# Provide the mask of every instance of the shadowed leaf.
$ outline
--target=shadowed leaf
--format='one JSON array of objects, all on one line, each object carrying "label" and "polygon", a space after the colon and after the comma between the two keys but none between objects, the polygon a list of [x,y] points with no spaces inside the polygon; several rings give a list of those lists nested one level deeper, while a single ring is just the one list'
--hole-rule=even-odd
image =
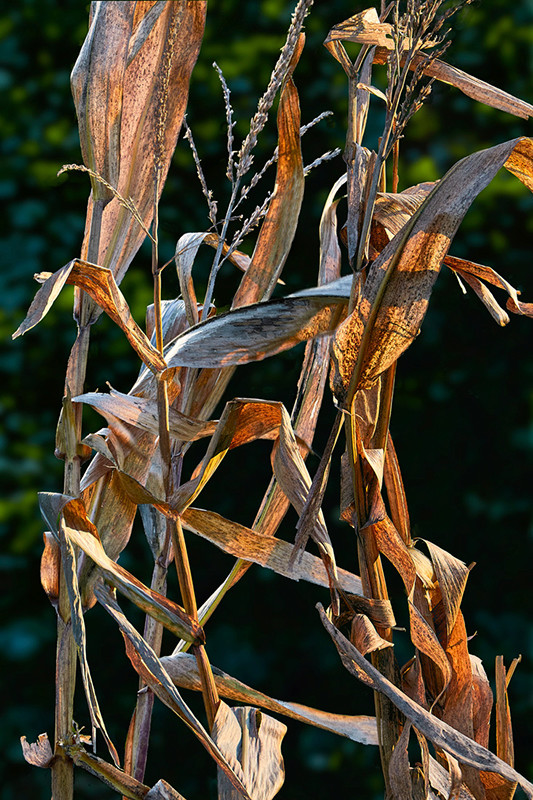
[{"label": "shadowed leaf", "polygon": [[25,761],[34,766],[45,768],[49,767],[53,758],[53,753],[46,732],[39,735],[37,742],[31,743],[27,742],[26,736],[21,736],[20,740]]},{"label": "shadowed leaf", "polygon": [[[221,701],[217,710],[212,732],[213,739],[225,755],[234,772],[239,776],[253,800],[271,800],[278,792],[283,784],[285,775],[281,747],[281,741],[287,730],[286,726],[258,709],[250,706],[231,708]],[[223,772],[219,772],[218,783],[218,800],[240,800],[241,794],[229,782]]]}]

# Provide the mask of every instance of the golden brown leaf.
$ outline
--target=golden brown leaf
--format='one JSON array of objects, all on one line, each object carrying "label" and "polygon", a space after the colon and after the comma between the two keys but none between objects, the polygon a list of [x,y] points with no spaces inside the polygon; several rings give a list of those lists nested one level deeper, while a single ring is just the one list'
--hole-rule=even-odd
[{"label": "golden brown leaf", "polygon": [[333,344],[334,371],[332,381],[333,389],[339,403],[351,405],[355,391],[367,387],[407,349],[417,334],[426,312],[432,289],[449,246],[468,208],[478,194],[490,181],[501,167],[505,166],[531,188],[533,184],[533,140],[520,138],[471,155],[457,163],[435,187],[401,232],[389,243],[370,267],[360,303],[351,315],[338,329]]},{"label": "golden brown leaf", "polygon": [[416,727],[421,733],[437,747],[452,755],[461,763],[480,769],[496,773],[509,780],[518,782],[527,797],[533,797],[533,784],[488,750],[451,727],[423,709],[389,681],[362,656],[359,652],[332,624],[319,603],[318,609],[324,626],[334,641],[342,661],[347,670],[376,690],[386,695],[393,703]]},{"label": "golden brown leaf", "polygon": [[20,739],[24,758],[29,764],[43,768],[49,767],[53,758],[53,753],[46,732],[39,735],[37,742],[28,744],[26,736],[21,736]]},{"label": "golden brown leaf", "polygon": [[269,298],[276,285],[293,242],[304,192],[304,181],[303,164],[300,143],[300,110],[297,90],[290,77],[282,91],[278,113],[278,157],[275,189],[270,202],[267,214],[262,224],[250,264],[233,299],[232,309],[258,302]]}]

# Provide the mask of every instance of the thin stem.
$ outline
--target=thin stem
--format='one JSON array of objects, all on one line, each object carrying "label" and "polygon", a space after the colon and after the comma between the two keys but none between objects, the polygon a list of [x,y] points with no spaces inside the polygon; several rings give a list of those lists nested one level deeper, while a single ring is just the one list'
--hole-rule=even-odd
[{"label": "thin stem", "polygon": [[[57,638],[55,692],[55,758],[51,768],[52,800],[69,800],[73,797],[74,767],[72,760],[67,756],[61,743],[68,742],[73,726],[73,711],[76,680],[77,651],[72,632],[70,603],[61,560],[59,566],[59,595],[57,613]],[[71,398],[83,393],[88,355],[90,332],[90,319],[93,303],[84,292],[80,291],[76,295],[78,331],[77,337],[70,354],[66,374],[64,403],[59,425],[63,443],[71,442],[59,456],[64,458],[64,493],[77,498],[80,492],[80,446],[82,426],[82,404],[71,404]],[[97,263],[101,230],[103,202],[98,200],[93,206],[87,256],[93,263]]]}]

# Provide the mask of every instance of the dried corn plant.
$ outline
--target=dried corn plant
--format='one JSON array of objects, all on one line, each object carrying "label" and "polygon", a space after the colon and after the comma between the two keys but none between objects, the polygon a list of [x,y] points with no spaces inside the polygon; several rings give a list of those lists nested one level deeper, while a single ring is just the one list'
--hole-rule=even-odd
[{"label": "dried corn plant", "polygon": [[[344,174],[334,181],[320,220],[320,256],[316,286],[271,300],[290,252],[300,215],[305,182],[298,94],[293,77],[306,44],[302,26],[313,0],[298,0],[283,49],[242,144],[235,144],[230,89],[218,68],[226,106],[229,201],[223,215],[206,181],[191,130],[184,121],[189,81],[203,36],[207,3],[176,0],[163,3],[92,2],[89,32],[71,76],[84,164],[65,167],[89,173],[91,188],[81,255],[54,273],[36,276],[41,286],[17,335],[40,322],[65,284],[75,285],[74,317],[79,331],[67,367],[56,453],[65,463],[63,492],[39,496],[46,527],[40,580],[57,614],[56,712],[53,745],[44,733],[35,744],[21,740],[27,762],[51,769],[53,800],[72,798],[74,769],[82,768],[126,798],[181,798],[163,778],[152,788],[144,783],[154,702],[166,704],[209,752],[218,771],[219,797],[270,800],[284,783],[281,743],[286,730],[278,715],[316,726],[380,750],[386,798],[445,797],[510,800],[517,786],[533,798],[533,786],[515,770],[507,688],[514,669],[497,660],[495,754],[488,749],[493,694],[480,660],[469,653],[467,629],[460,607],[470,568],[437,543],[412,539],[403,481],[389,429],[397,361],[419,332],[441,266],[451,270],[475,291],[500,326],[510,321],[488,286],[507,292],[507,311],[532,317],[533,308],[493,269],[448,254],[454,237],[470,205],[503,166],[533,190],[533,139],[519,138],[467,156],[438,180],[399,190],[399,154],[403,131],[437,80],[503,112],[528,118],[533,107],[443,62],[451,17],[459,7],[441,0],[409,0],[358,13],[331,29],[324,43],[347,76],[349,103]],[[210,665],[204,625],[254,563],[292,580],[305,580],[329,590],[329,607],[318,604],[318,616],[347,670],[375,693],[375,716],[345,716],[272,698]],[[140,684],[121,758],[108,733],[91,677],[84,620],[98,602],[119,628]],[[180,236],[174,257],[182,296],[162,302],[163,267],[158,254],[158,202],[181,129],[190,143],[207,203],[208,228]],[[196,503],[228,451],[262,438],[272,441],[271,480],[250,529]],[[121,328],[142,365],[131,392],[83,392],[91,328],[103,311]],[[305,340],[306,347],[292,413],[277,401],[231,397],[231,377],[239,365],[271,357]],[[237,560],[223,584],[199,605],[184,532],[204,538]],[[151,241],[154,296],[144,331],[133,318],[119,284],[146,237]],[[268,165],[276,163],[275,189],[247,218],[238,215],[267,169],[252,172],[254,149],[277,97],[278,146]],[[341,519],[353,529],[353,562],[341,568],[321,510],[332,461],[341,462]],[[150,587],[118,563],[138,511],[154,559]],[[387,570],[396,570],[404,585],[412,655],[405,665],[397,663],[394,644],[396,622],[386,583]],[[314,477],[306,469],[321,405],[332,400],[338,412]],[[215,304],[218,270],[228,260],[243,272],[229,311],[219,313]],[[204,297],[198,298],[193,266],[200,247],[215,251]],[[79,663],[91,734],[83,736],[72,717]],[[362,145],[368,117],[376,104],[385,108],[383,131],[373,151]],[[82,409],[88,404],[105,418],[105,428],[82,438]],[[290,505],[300,516],[293,544],[276,537],[278,528]],[[138,632],[118,602],[127,599],[147,614],[143,632]],[[202,692],[205,721],[201,722],[180,694],[182,688]],[[167,569],[175,562],[181,596],[167,597]],[[174,651],[162,654],[163,628],[176,636]],[[191,443],[204,440],[203,458],[190,458]],[[257,231],[251,257],[238,248]],[[334,170],[329,152],[317,161],[322,170]],[[359,46],[353,61],[344,45],[347,40]],[[384,91],[373,85],[373,72],[381,73]],[[311,538],[319,555],[306,551]]]}]

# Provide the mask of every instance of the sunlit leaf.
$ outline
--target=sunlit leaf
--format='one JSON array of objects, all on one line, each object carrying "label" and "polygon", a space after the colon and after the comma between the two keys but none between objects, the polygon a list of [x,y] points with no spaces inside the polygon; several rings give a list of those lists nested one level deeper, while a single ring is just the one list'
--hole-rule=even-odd
[{"label": "sunlit leaf", "polygon": [[[366,716],[348,716],[326,712],[291,702],[276,700],[250,687],[213,666],[213,672],[217,689],[220,695],[234,701],[261,707],[296,720],[321,728],[364,744],[378,745],[375,718]],[[201,685],[196,659],[192,656],[184,653],[180,653],[162,658],[161,662],[172,679],[179,686],[200,691]]]},{"label": "sunlit leaf", "polygon": [[417,334],[426,312],[432,289],[449,246],[468,208],[478,194],[492,179],[501,167],[505,167],[533,189],[533,140],[520,138],[471,155],[457,163],[436,186],[401,231],[385,248],[371,265],[363,290],[361,300],[351,315],[337,330],[333,346],[334,371],[332,384],[338,403],[351,405],[355,390],[368,387],[407,349]]},{"label": "sunlit leaf", "polygon": [[533,797],[533,784],[488,750],[430,714],[408,697],[379,673],[340,632],[330,622],[320,604],[318,607],[323,624],[335,643],[343,664],[347,670],[389,698],[394,704],[435,746],[452,755],[461,763],[480,769],[494,772],[509,780],[518,782],[527,797]]}]

